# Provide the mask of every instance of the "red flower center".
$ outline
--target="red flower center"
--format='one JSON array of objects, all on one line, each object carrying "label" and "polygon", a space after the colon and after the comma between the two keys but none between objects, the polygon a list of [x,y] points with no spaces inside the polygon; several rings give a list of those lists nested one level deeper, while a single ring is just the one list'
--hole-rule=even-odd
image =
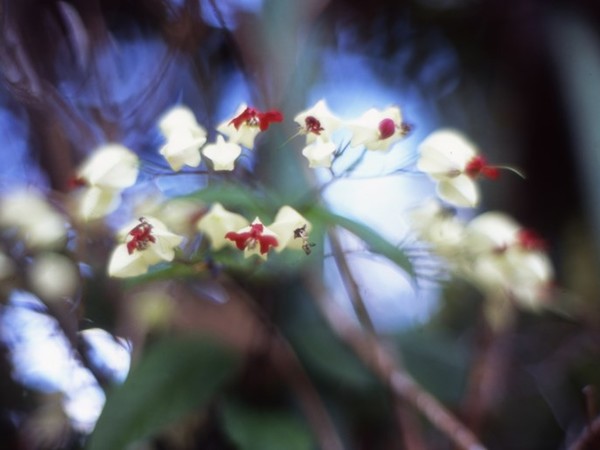
[{"label": "red flower center", "polygon": [[487,165],[487,162],[483,156],[477,155],[470,160],[467,164],[465,168],[465,172],[468,176],[472,178],[476,178],[480,175],[493,180],[497,179],[499,175],[499,170],[495,167]]},{"label": "red flower center", "polygon": [[88,184],[87,180],[81,177],[76,176],[72,176],[68,181],[68,185],[69,189],[74,189],[87,186]]},{"label": "red flower center", "polygon": [[265,254],[269,251],[270,247],[276,247],[278,243],[277,239],[271,235],[263,235],[264,229],[264,225],[259,223],[257,224],[252,224],[249,231],[239,232],[228,232],[225,236],[225,238],[235,242],[236,246],[239,250],[254,249],[258,244],[260,247],[260,253]]},{"label": "red flower center", "polygon": [[525,250],[534,251],[544,251],[546,248],[546,243],[535,231],[528,229],[520,229],[517,235],[517,241],[520,246]]},{"label": "red flower center", "polygon": [[229,123],[234,125],[237,131],[244,124],[251,127],[259,127],[261,131],[267,130],[270,124],[283,121],[283,117],[282,113],[276,110],[268,111],[263,113],[256,109],[248,106],[242,113],[230,121]]},{"label": "red flower center", "polygon": [[396,129],[396,125],[394,121],[389,118],[381,120],[378,127],[381,141],[390,137],[395,133]]},{"label": "red flower center", "polygon": [[131,238],[127,243],[128,254],[132,254],[136,250],[142,251],[146,249],[150,244],[156,242],[156,238],[152,234],[152,225],[150,224],[142,217],[139,224],[134,227],[128,234]]},{"label": "red flower center", "polygon": [[321,131],[324,131],[324,129],[321,125],[320,121],[313,116],[307,116],[305,120],[305,124],[306,132],[309,133],[313,133],[317,135],[320,135]]}]

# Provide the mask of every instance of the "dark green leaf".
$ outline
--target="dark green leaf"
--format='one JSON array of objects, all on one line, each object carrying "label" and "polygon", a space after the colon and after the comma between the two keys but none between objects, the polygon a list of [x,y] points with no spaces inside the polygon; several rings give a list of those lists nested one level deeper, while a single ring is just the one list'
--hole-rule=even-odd
[{"label": "dark green leaf", "polygon": [[138,365],[133,368],[125,382],[108,395],[107,401],[89,443],[88,450],[108,450],[123,449],[133,442],[153,435],[169,424],[179,419],[191,410],[203,407],[236,369],[237,361],[233,354],[212,341],[197,337],[165,339],[149,349]]},{"label": "dark green leaf", "polygon": [[312,437],[306,425],[298,418],[288,411],[258,410],[227,402],[222,409],[222,416],[226,432],[231,441],[236,444],[239,450],[312,450],[314,446]]}]

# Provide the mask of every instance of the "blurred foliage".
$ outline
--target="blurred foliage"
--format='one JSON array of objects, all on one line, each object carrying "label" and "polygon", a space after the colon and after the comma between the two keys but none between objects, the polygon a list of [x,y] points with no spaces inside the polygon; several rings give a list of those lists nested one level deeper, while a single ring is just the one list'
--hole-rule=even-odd
[{"label": "blurred foliage", "polygon": [[[107,226],[86,230],[81,292],[71,305],[46,305],[41,311],[57,320],[76,359],[94,373],[95,365],[78,341],[77,331],[93,325],[129,339],[133,346],[132,367],[123,384],[97,380],[106,391],[106,403],[93,433],[73,429],[42,448],[145,449],[306,450],[323,447],[324,435],[348,450],[453,449],[449,437],[424,418],[424,408],[399,397],[378,370],[379,352],[366,359],[321,313],[319,298],[332,302],[323,282],[327,233],[345,230],[360,240],[366,254],[382,255],[418,288],[432,280],[421,280],[410,252],[383,237],[379,230],[333,211],[313,186],[318,181],[301,166],[293,144],[280,148],[292,129],[275,131],[235,173],[208,185],[199,174],[187,173],[182,183],[160,176],[155,120],[175,100],[193,106],[197,117],[213,129],[217,118],[242,96],[261,106],[277,105],[289,116],[304,107],[312,94],[364,100],[359,79],[354,92],[333,89],[346,78],[356,81],[365,67],[391,104],[409,98],[406,114],[424,121],[414,124],[416,135],[442,125],[465,129],[496,159],[513,161],[527,173],[527,181],[502,179],[495,187],[484,186],[486,209],[504,209],[548,238],[559,284],[550,307],[536,314],[515,310],[506,329],[494,329],[487,324],[480,292],[443,274],[433,280],[442,301],[426,323],[373,335],[357,313],[348,319],[366,343],[376,342],[393,357],[394,362],[461,420],[490,449],[600,449],[597,388],[600,384],[598,228],[587,194],[599,192],[597,182],[580,168],[594,167],[597,149],[580,150],[582,128],[570,117],[579,105],[563,84],[555,51],[556,41],[547,18],[575,17],[597,30],[600,13],[594,2],[528,0],[516,2],[453,0],[372,1],[268,0],[257,10],[234,1],[6,1],[1,2],[3,106],[13,117],[3,128],[23,135],[6,137],[5,159],[13,170],[2,189],[22,178],[46,188],[62,200],[74,168],[98,142],[122,140],[159,169],[144,174],[147,182],[204,206],[217,202],[248,217],[259,216],[269,221],[282,203],[291,203],[315,226],[310,238],[317,244],[310,258],[287,254],[273,255],[262,265],[229,248],[211,255],[204,240],[193,243],[192,259],[178,252],[175,263],[156,266],[147,274],[120,282],[106,277],[103,262],[115,240]],[[37,406],[31,388],[16,377],[10,346],[0,329],[0,441],[4,449],[36,449],[25,429]],[[152,293],[165,303],[163,324],[147,323],[132,305],[147,306]],[[116,44],[140,49],[140,57],[107,62],[106,53]],[[0,318],[8,313],[11,292],[26,287],[24,279],[13,279],[0,298]],[[32,257],[9,238],[0,246],[23,253],[23,267]],[[104,69],[114,62],[118,76]],[[12,151],[21,140],[26,151]],[[404,193],[390,192],[390,202]]]}]

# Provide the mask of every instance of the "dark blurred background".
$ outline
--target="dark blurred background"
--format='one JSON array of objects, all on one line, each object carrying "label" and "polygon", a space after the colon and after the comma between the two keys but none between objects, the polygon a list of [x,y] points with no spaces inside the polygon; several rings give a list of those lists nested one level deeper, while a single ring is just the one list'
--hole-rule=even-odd
[{"label": "dark blurred background", "polygon": [[[0,190],[23,182],[64,194],[74,169],[97,144],[112,140],[121,141],[148,161],[161,165],[155,149],[160,142],[155,119],[169,106],[179,102],[192,106],[200,123],[210,130],[243,99],[260,107],[281,109],[290,115],[325,97],[336,111],[359,111],[374,94],[382,106],[398,103],[416,131],[403,146],[414,154],[418,142],[435,128],[451,126],[466,132],[491,161],[522,168],[526,180],[506,174],[495,184],[485,184],[482,210],[503,210],[544,237],[556,269],[556,293],[550,313],[521,315],[515,330],[502,342],[512,349],[485,418],[469,416],[460,400],[465,384],[464,367],[457,371],[458,387],[440,387],[436,378],[428,387],[476,429],[490,449],[533,449],[567,448],[581,432],[598,399],[592,393],[587,404],[582,389],[600,384],[600,286],[598,264],[600,245],[600,125],[600,7],[595,1],[493,0],[249,1],[101,1],[3,0],[0,11],[0,109],[1,151]],[[394,333],[416,378],[427,375],[447,346],[461,345],[467,352],[466,364],[475,364],[479,338],[476,294],[459,285],[444,293],[449,299],[421,329]],[[19,414],[30,410],[32,400],[13,373],[9,348],[2,343],[0,357],[0,448],[13,448]],[[356,449],[403,448],[385,440],[393,426],[385,422],[384,407],[360,424],[347,425]],[[359,410],[368,402],[363,397],[347,407]],[[434,438],[435,448],[450,448]],[[436,338],[423,345],[427,332]],[[257,161],[267,157],[259,151]]]}]

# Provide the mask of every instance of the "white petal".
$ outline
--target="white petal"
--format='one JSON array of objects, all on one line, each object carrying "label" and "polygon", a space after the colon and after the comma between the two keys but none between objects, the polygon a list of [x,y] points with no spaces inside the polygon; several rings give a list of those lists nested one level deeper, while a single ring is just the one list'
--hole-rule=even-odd
[{"label": "white petal", "polygon": [[203,149],[202,154],[213,162],[213,166],[215,171],[225,170],[229,171],[233,170],[235,161],[241,153],[241,147],[235,143],[225,142],[224,138],[219,135],[215,144],[209,144]]},{"label": "white petal", "polygon": [[278,212],[273,223],[268,227],[277,237],[279,246],[275,247],[277,252],[280,252],[286,248],[298,250],[302,249],[302,239],[298,238],[294,238],[294,231],[305,226],[307,233],[311,231],[312,227],[311,223],[294,209],[292,207],[285,205]]},{"label": "white petal", "polygon": [[179,171],[185,165],[192,167],[198,167],[201,161],[200,152],[200,147],[206,142],[206,138],[203,136],[194,137],[188,130],[183,129],[171,134],[169,139],[158,152],[165,157],[171,168],[175,171]]},{"label": "white petal", "polygon": [[211,208],[210,211],[201,218],[198,223],[198,229],[210,239],[213,250],[218,250],[227,245],[235,246],[235,242],[225,239],[226,232],[236,231],[249,225],[248,220],[241,215],[228,211],[219,203],[215,203]]},{"label": "white petal", "polygon": [[79,200],[79,214],[83,220],[91,220],[106,216],[115,210],[118,206],[120,202],[120,191],[105,189],[96,186],[92,186],[85,189]]},{"label": "white petal", "polygon": [[457,172],[462,172],[468,163],[477,153],[475,146],[462,134],[449,128],[432,133],[419,145],[420,158],[417,164],[418,169],[437,179],[442,177],[455,176]]},{"label": "white petal", "polygon": [[136,251],[129,255],[126,244],[121,244],[115,248],[110,258],[108,269],[109,276],[121,278],[137,276],[146,273],[148,270],[148,264],[144,258],[143,253],[144,252]]},{"label": "white petal", "polygon": [[138,157],[131,151],[125,147],[119,144],[107,144],[97,148],[84,163],[77,174],[91,185],[109,189],[123,189],[134,184],[137,178],[139,161]]},{"label": "white petal", "polygon": [[437,192],[441,199],[455,206],[464,207],[475,207],[479,202],[479,189],[477,184],[469,177],[465,175],[460,175],[456,177],[446,180],[439,181],[437,188]]},{"label": "white petal", "polygon": [[336,149],[336,145],[332,142],[326,142],[319,137],[311,144],[307,146],[302,150],[302,154],[309,160],[309,167],[314,168],[323,167],[327,168],[331,166],[333,159],[333,155]]},{"label": "white petal", "polygon": [[205,136],[206,134],[205,130],[200,126],[196,120],[194,113],[188,108],[184,106],[178,106],[172,108],[163,115],[159,120],[159,127],[163,135],[168,138],[174,133],[176,133],[182,130],[194,130],[196,136]]}]

